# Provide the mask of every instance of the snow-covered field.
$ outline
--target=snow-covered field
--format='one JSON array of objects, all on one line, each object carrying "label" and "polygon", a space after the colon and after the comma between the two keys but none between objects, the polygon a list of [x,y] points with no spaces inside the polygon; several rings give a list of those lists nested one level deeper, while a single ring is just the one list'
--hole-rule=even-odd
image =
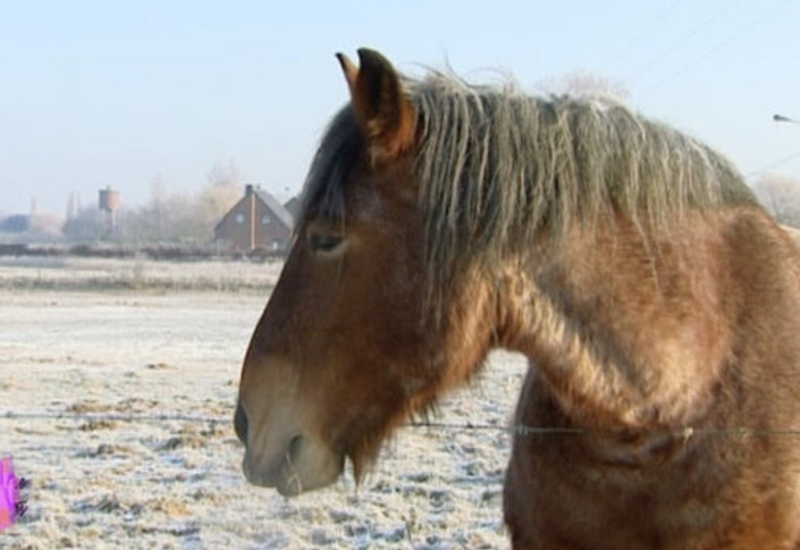
[{"label": "snow-covered field", "polygon": [[0,455],[13,455],[17,474],[31,478],[28,515],[0,536],[0,548],[20,549],[93,548],[226,548],[366,548],[451,549],[509,548],[501,517],[501,483],[510,448],[509,435],[499,427],[506,426],[526,367],[523,359],[496,353],[475,385],[444,398],[441,416],[431,420],[452,424],[496,425],[499,429],[404,428],[385,449],[375,471],[358,489],[348,476],[333,487],[291,499],[248,485],[240,473],[242,449],[233,432],[231,421],[242,357],[280,266],[221,263],[172,264],[65,259],[0,262]]}]

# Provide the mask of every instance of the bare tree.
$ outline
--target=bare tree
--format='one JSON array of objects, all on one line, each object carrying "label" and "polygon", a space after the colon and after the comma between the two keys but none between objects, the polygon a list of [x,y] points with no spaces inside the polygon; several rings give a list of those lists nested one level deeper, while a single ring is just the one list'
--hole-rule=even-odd
[{"label": "bare tree", "polygon": [[58,215],[47,213],[38,213],[31,216],[29,222],[29,231],[34,234],[47,238],[52,238],[56,237],[60,234],[64,221]]},{"label": "bare tree", "polygon": [[241,197],[244,179],[241,173],[230,158],[226,163],[218,163],[207,173],[207,184],[198,197],[198,216],[208,228],[209,238],[214,227],[219,221]]},{"label": "bare tree", "polygon": [[229,159],[225,162],[217,162],[208,172],[206,177],[209,185],[214,186],[239,186],[243,183],[244,178],[233,159]]},{"label": "bare tree", "polygon": [[[196,193],[169,193],[161,176],[157,175],[151,183],[151,200],[143,206],[123,209],[119,213],[118,238],[121,242],[138,244],[151,243],[167,243],[202,244],[211,242],[215,226],[237,201],[241,198],[243,177],[232,161],[215,164],[208,173],[206,186]],[[96,209],[86,209],[64,225],[64,233],[67,238],[74,241],[96,240],[100,236],[99,213]]]},{"label": "bare tree", "polygon": [[162,236],[164,221],[166,217],[165,208],[165,202],[168,196],[166,185],[161,174],[157,174],[154,178],[151,184],[151,210],[153,219],[151,223],[155,231],[155,240],[162,240]]},{"label": "bare tree", "polygon": [[800,180],[791,177],[775,174],[767,174],[760,177],[753,187],[756,195],[761,203],[773,216],[779,223],[800,229]]},{"label": "bare tree", "polygon": [[209,241],[207,228],[205,223],[198,214],[197,198],[187,193],[179,193],[168,196],[164,204],[164,210],[165,218],[162,224],[161,240],[169,242],[192,243],[203,243]]},{"label": "bare tree", "polygon": [[76,242],[94,242],[100,240],[103,230],[103,225],[100,218],[100,211],[95,207],[90,208],[84,208],[77,211],[74,216],[67,220],[62,227],[62,233],[69,241]]},{"label": "bare tree", "polygon": [[557,78],[544,79],[537,84],[537,88],[546,93],[580,96],[599,96],[610,97],[623,102],[628,101],[631,96],[630,90],[621,82],[602,75],[583,70],[573,70]]}]

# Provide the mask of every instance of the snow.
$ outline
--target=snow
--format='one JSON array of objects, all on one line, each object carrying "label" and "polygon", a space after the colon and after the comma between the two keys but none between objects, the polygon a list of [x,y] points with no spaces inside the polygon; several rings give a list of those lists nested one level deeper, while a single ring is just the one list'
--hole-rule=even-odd
[{"label": "snow", "polygon": [[[510,452],[510,435],[505,431],[526,367],[523,359],[500,352],[492,355],[482,375],[470,387],[446,396],[434,421],[456,425],[495,425],[498,429],[406,427],[387,443],[374,472],[357,488],[349,474],[334,486],[291,499],[247,484],[241,473],[242,446],[233,434],[232,418],[242,357],[281,266],[273,264],[160,264],[117,260],[97,261],[60,260],[46,265],[10,261],[0,262],[0,452],[14,457],[17,475],[31,478],[28,515],[0,536],[0,547],[21,550],[64,548],[333,548],[493,549],[509,547],[501,512],[503,472]],[[141,286],[101,284],[138,275]],[[91,290],[98,280],[104,291]]]}]

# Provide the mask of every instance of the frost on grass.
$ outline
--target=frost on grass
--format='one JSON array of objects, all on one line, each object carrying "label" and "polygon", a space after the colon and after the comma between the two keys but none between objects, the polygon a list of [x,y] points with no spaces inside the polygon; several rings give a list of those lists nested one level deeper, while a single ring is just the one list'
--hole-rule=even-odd
[{"label": "frost on grass", "polygon": [[[219,293],[15,292],[0,290],[5,315],[0,318],[0,365],[5,411],[69,413],[76,418],[0,418],[0,452],[13,455],[19,474],[31,479],[28,515],[2,535],[1,547],[13,549],[92,548],[271,548],[389,549],[509,548],[501,517],[501,485],[511,443],[504,431],[439,430],[435,428],[404,428],[384,449],[375,469],[358,489],[349,475],[333,487],[287,500],[270,491],[247,485],[241,473],[242,448],[233,432],[231,422],[242,356],[266,300],[266,294]],[[475,389],[459,391],[444,400],[440,420],[452,424],[507,424],[525,367],[521,359],[496,354]],[[180,421],[130,422],[119,417],[156,413],[184,415],[225,420],[221,423]]]}]

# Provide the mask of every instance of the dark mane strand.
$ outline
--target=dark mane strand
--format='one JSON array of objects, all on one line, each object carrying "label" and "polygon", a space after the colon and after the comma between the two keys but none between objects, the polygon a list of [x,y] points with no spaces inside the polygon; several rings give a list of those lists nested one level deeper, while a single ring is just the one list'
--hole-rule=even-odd
[{"label": "dark mane strand", "polygon": [[347,105],[333,119],[326,130],[311,164],[302,195],[302,202],[295,228],[297,232],[309,217],[318,216],[344,223],[345,205],[344,186],[347,177],[353,170],[364,150],[364,139],[357,125],[352,109]]}]

